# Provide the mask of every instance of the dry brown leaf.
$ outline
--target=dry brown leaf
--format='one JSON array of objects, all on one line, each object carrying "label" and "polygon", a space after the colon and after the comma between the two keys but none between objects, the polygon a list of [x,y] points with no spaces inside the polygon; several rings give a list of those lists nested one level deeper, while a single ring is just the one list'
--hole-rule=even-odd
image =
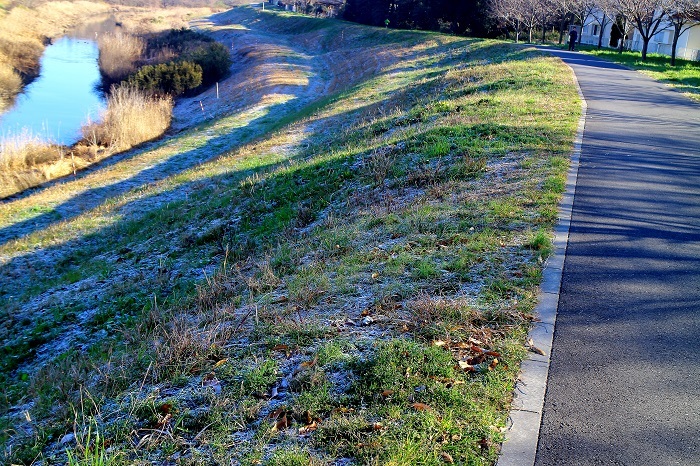
[{"label": "dry brown leaf", "polygon": [[381,422],[375,422],[372,426],[373,430],[380,430],[384,428],[384,427]]},{"label": "dry brown leaf", "polygon": [[371,312],[367,309],[366,309],[362,311],[360,315],[363,317],[368,316],[370,313]]},{"label": "dry brown leaf", "polygon": [[381,392],[381,396],[385,398],[386,398],[394,394],[394,390],[385,390]]},{"label": "dry brown leaf", "polygon": [[530,338],[527,343],[528,348],[529,346],[529,351],[544,356],[545,352],[539,348],[535,346],[533,340]]},{"label": "dry brown leaf", "polygon": [[310,368],[315,366],[317,362],[317,358],[316,356],[313,360],[309,361],[302,362],[300,365],[300,368]]},{"label": "dry brown leaf", "polygon": [[417,402],[412,404],[411,403],[411,407],[418,411],[429,411],[433,409],[428,405],[423,403]]},{"label": "dry brown leaf", "polygon": [[371,278],[373,279],[377,279],[379,277],[379,273],[375,272],[373,274],[372,272]]},{"label": "dry brown leaf", "polygon": [[447,345],[447,342],[446,342],[442,340],[433,340],[432,345],[435,346],[442,347]]},{"label": "dry brown leaf", "polygon": [[299,429],[299,434],[302,435],[307,435],[314,431],[318,428],[318,425],[316,421],[314,421],[300,428]]},{"label": "dry brown leaf", "polygon": [[441,452],[441,456],[444,461],[449,464],[454,464],[454,460],[450,454],[446,452]]},{"label": "dry brown leaf", "polygon": [[290,349],[288,345],[284,344],[277,344],[271,349],[274,351],[279,351],[286,352]]},{"label": "dry brown leaf", "polygon": [[213,367],[216,368],[220,367],[225,364],[228,360],[228,358],[224,358],[215,363]]},{"label": "dry brown leaf", "polygon": [[496,358],[494,358],[494,359],[489,366],[490,369],[495,369],[495,367],[499,364],[499,360]]},{"label": "dry brown leaf", "polygon": [[289,422],[286,413],[284,413],[284,414],[275,424],[272,430],[275,431],[280,431],[284,430],[289,427]]},{"label": "dry brown leaf", "polygon": [[279,418],[281,414],[285,411],[285,407],[281,407],[272,412],[270,413],[269,413],[267,417],[270,419],[275,419]]},{"label": "dry brown leaf", "polygon": [[472,365],[466,362],[467,361],[460,361],[462,360],[458,361],[459,368],[464,371],[471,372],[475,372],[476,368]]}]

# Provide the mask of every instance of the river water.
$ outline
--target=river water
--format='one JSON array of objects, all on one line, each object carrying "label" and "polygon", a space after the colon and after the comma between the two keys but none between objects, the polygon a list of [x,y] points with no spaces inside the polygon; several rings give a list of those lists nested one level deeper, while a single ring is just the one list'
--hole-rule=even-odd
[{"label": "river water", "polygon": [[100,76],[97,62],[98,52],[96,42],[87,38],[95,39],[94,28],[58,39],[46,48],[41,60],[41,75],[30,83],[16,99],[14,105],[5,113],[0,116],[0,139],[32,135],[46,141],[69,145],[80,139],[80,129],[90,118],[93,122],[98,119],[101,110],[104,106],[104,97],[99,90]]}]

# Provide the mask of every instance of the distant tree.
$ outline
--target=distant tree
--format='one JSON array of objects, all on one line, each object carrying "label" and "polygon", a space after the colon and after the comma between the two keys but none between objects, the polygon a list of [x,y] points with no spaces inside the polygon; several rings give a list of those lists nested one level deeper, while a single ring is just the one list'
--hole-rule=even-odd
[{"label": "distant tree", "polygon": [[646,61],[649,42],[654,35],[663,30],[662,25],[667,18],[667,10],[670,1],[675,2],[679,0],[616,0],[614,8],[622,15],[630,21],[639,32],[643,42],[642,49],[642,61]]},{"label": "distant tree", "polygon": [[678,40],[683,33],[692,28],[700,24],[700,2],[697,0],[675,0],[670,2],[667,10],[668,14],[668,18],[673,28],[673,34],[671,54],[671,66],[675,66],[676,62]]},{"label": "distant tree", "polygon": [[513,29],[515,34],[515,42],[518,43],[520,38],[521,27],[522,27],[520,11],[520,0],[489,0],[489,11],[492,16],[502,21],[508,27]]}]

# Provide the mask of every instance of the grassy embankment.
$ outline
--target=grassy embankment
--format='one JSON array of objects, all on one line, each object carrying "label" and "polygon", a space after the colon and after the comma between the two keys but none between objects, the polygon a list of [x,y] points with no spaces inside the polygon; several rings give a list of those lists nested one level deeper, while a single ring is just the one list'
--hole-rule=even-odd
[{"label": "grassy embankment", "polygon": [[[4,136],[0,146],[0,199],[50,180],[74,173],[98,161],[163,134],[170,124],[172,103],[170,98],[159,99],[125,89],[107,99],[107,107],[99,122],[86,122],[82,141],[72,147],[53,144],[25,131]],[[21,6],[14,7],[0,19],[0,30],[3,34],[0,49],[0,97],[6,105],[21,88],[21,75],[26,80],[31,79],[39,74],[39,61],[47,39],[58,37],[81,21],[104,19],[110,8],[107,4],[87,2],[47,2],[32,9]],[[122,30],[143,35],[183,26],[196,15],[208,14],[212,10],[180,8],[150,10],[138,8],[123,8],[111,12],[122,25]],[[113,35],[109,34],[100,35],[100,68],[105,75],[112,77],[118,74],[133,72],[143,50],[143,43],[131,33]],[[126,76],[119,75],[117,81]]]},{"label": "grassy embankment", "polygon": [[676,66],[670,66],[670,57],[657,54],[649,54],[646,61],[642,61],[641,52],[629,51],[619,52],[615,50],[607,49],[598,50],[592,46],[581,46],[581,51],[588,53],[642,72],[654,79],[667,84],[694,100],[700,102],[700,62],[680,59],[676,59]]},{"label": "grassy embankment", "polygon": [[[277,13],[234,15],[240,23],[215,27],[230,34],[263,34],[299,48],[267,49],[308,76],[308,85],[342,79],[334,71],[378,63],[376,74],[365,68],[344,90],[297,109],[274,88],[259,101],[277,101],[245,123],[240,120],[249,110],[204,123],[151,151],[216,150],[227,136],[240,130],[242,144],[214,160],[111,199],[90,211],[0,245],[0,293],[7,303],[1,316],[4,460],[28,463],[37,457],[61,463],[68,451],[72,464],[147,464],[170,461],[180,464],[326,464],[348,457],[360,464],[491,464],[495,460],[533,309],[543,259],[548,253],[579,111],[579,100],[568,69],[555,59],[510,44],[425,33],[384,30]],[[55,205],[38,197],[31,204],[6,205],[0,222],[6,231],[35,215],[54,215]],[[271,118],[264,115],[287,106],[293,110]],[[331,65],[313,77],[316,61]],[[218,132],[218,139],[203,140],[202,136]],[[150,153],[134,154],[134,164]]]}]

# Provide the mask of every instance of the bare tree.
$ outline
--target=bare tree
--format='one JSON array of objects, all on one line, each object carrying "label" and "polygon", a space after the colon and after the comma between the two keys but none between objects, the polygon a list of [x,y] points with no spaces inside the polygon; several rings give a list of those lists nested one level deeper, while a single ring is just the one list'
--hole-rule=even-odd
[{"label": "bare tree", "polygon": [[676,62],[677,49],[678,41],[681,35],[688,30],[700,24],[700,2],[697,0],[674,0],[669,2],[667,10],[668,19],[673,28],[673,34],[671,54],[671,66],[675,66]]},{"label": "bare tree", "polygon": [[490,0],[488,6],[491,16],[501,20],[509,27],[513,28],[515,32],[515,40],[518,44],[522,25],[521,26],[520,5],[520,0]]},{"label": "bare tree", "polygon": [[[667,19],[667,11],[669,0],[622,0],[617,0],[616,5],[617,10],[630,21],[639,32],[643,42],[642,51],[642,61],[646,61],[649,42],[654,35],[663,30],[662,25]],[[670,0],[674,2],[679,0]]]},{"label": "bare tree", "polygon": [[602,47],[602,43],[604,32],[607,26],[615,21],[616,17],[616,12],[614,6],[614,0],[598,0],[596,3],[596,8],[593,9],[590,14],[599,25],[597,48],[599,51]]}]

